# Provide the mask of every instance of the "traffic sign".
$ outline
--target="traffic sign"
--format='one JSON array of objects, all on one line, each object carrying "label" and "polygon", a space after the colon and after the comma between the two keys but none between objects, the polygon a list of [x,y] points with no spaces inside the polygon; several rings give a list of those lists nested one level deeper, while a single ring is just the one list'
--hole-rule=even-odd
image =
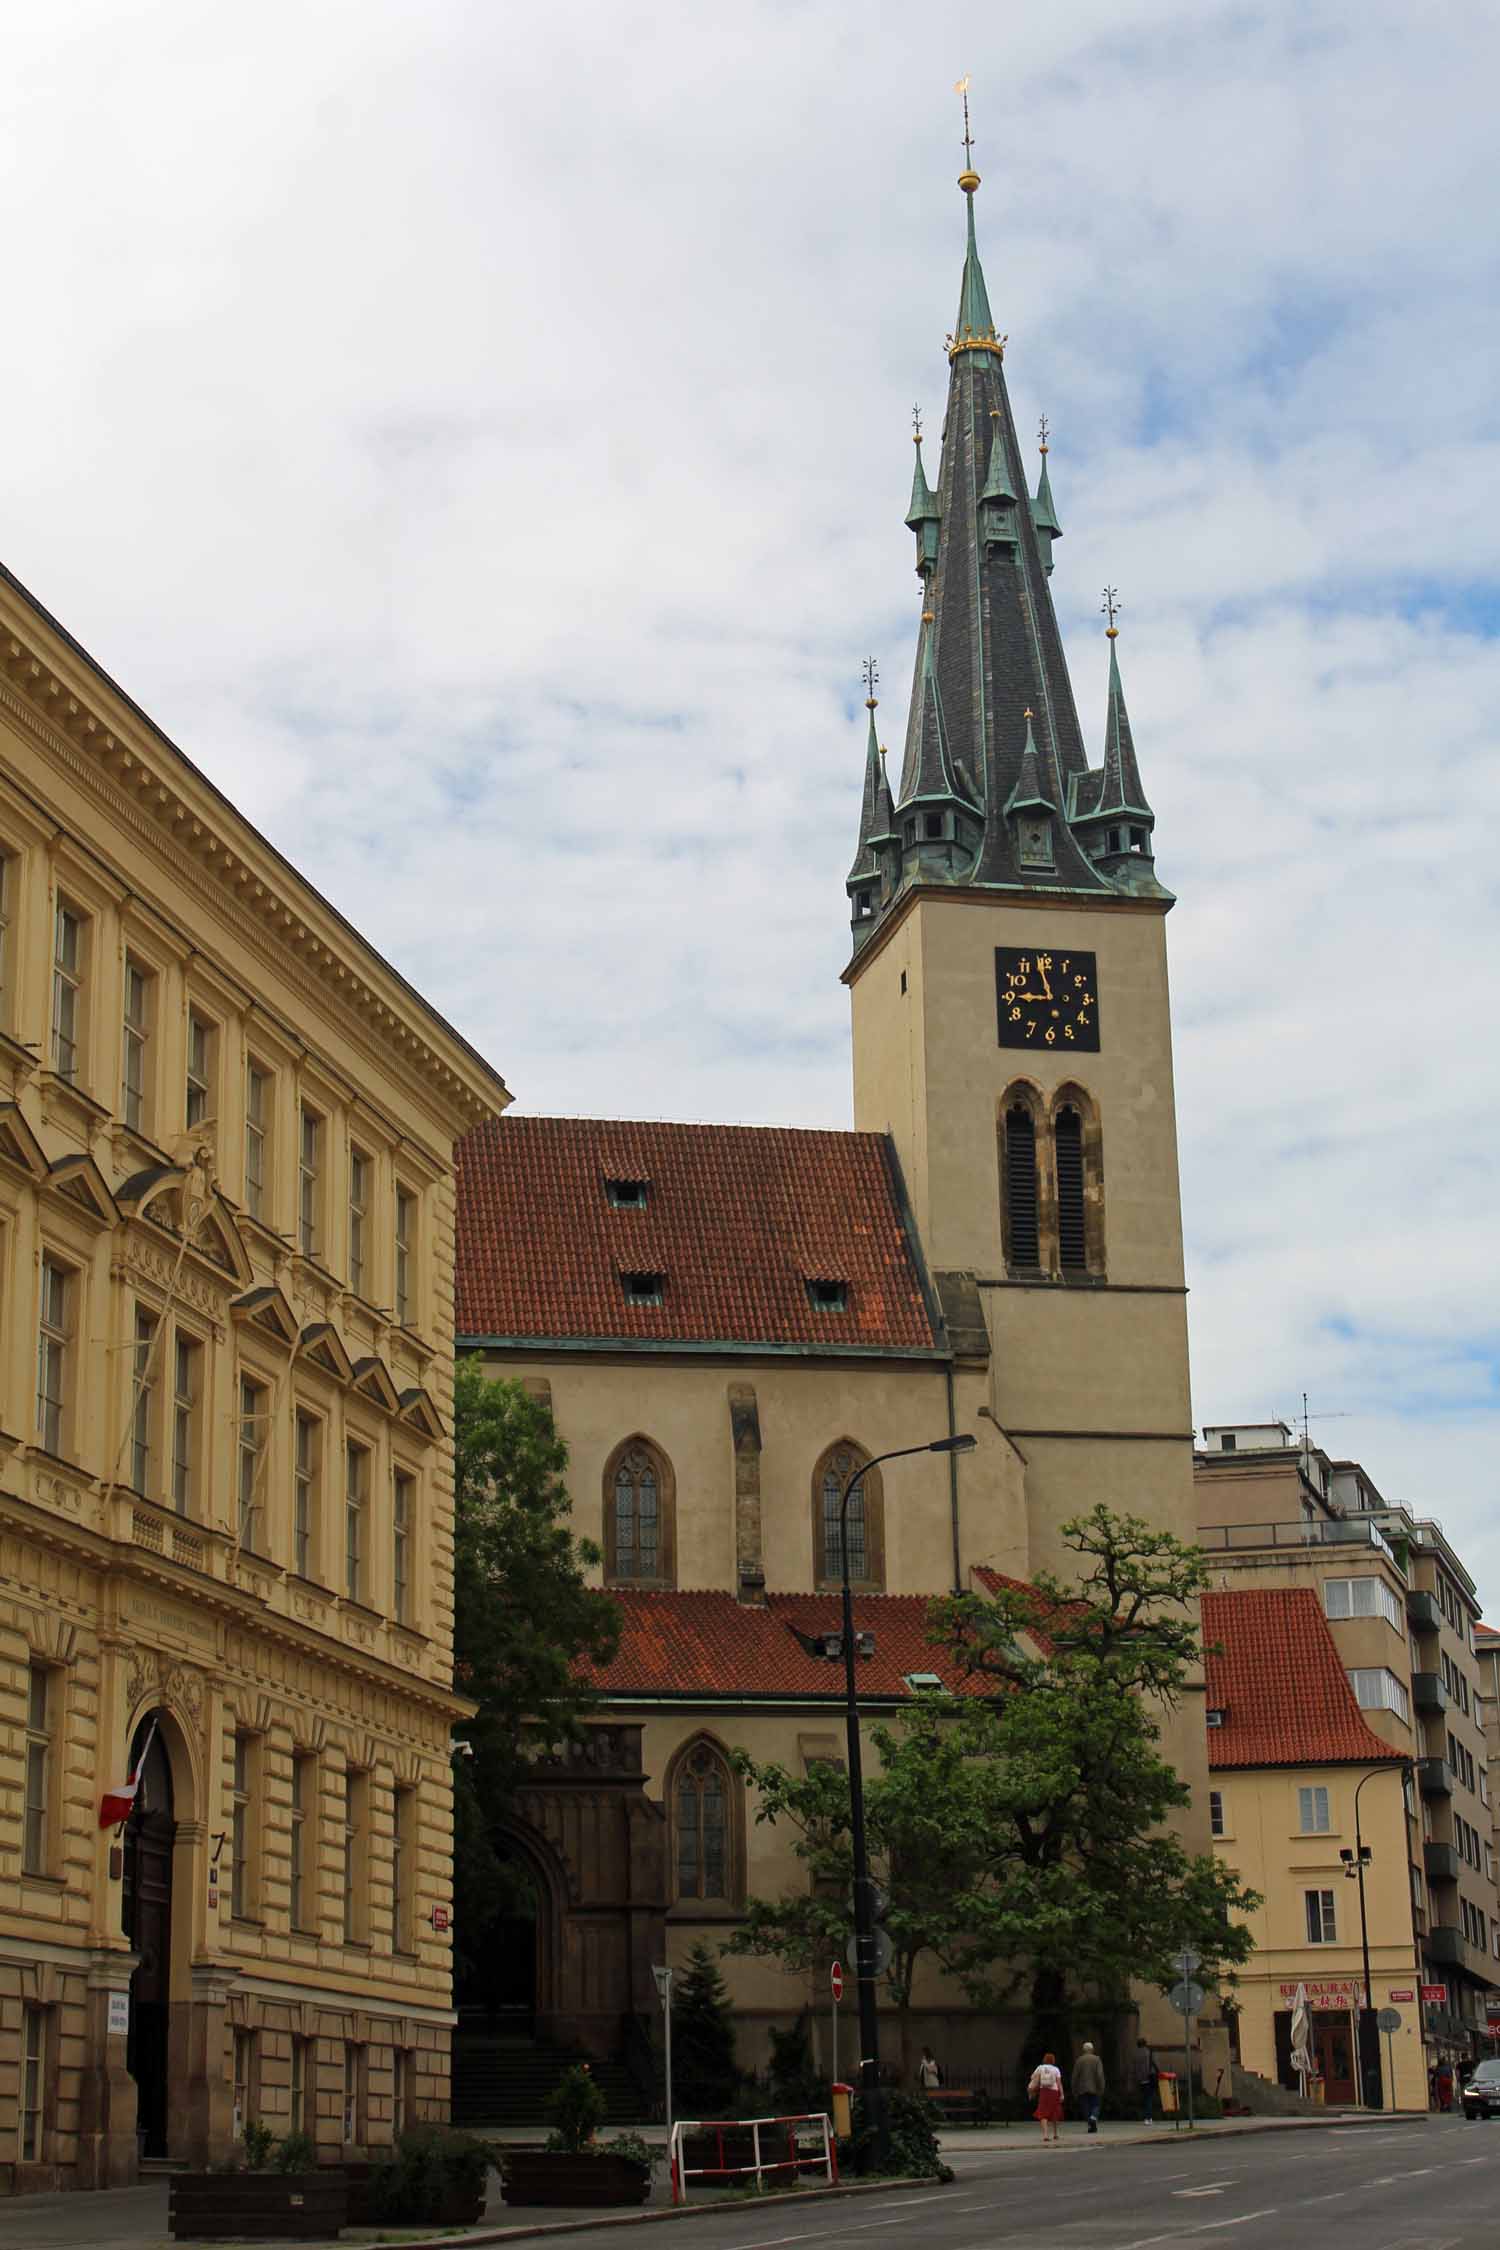
[{"label": "traffic sign", "polygon": [[1190,1979],[1183,1979],[1172,1987],[1168,1996],[1171,2006],[1180,2014],[1195,2017],[1202,2011],[1206,1997],[1205,1988]]},{"label": "traffic sign", "polygon": [[831,1964],[830,1973],[830,1981],[832,1997],[835,2002],[842,2000],[844,1982],[842,1964],[836,1960]]},{"label": "traffic sign", "polygon": [[1377,2022],[1380,2032],[1388,2034],[1393,2033],[1402,2027],[1402,2018],[1400,2012],[1393,2007],[1388,2006],[1381,2009],[1378,2014]]},{"label": "traffic sign", "polygon": [[1185,1981],[1193,1979],[1196,1975],[1201,1964],[1200,1954],[1190,1948],[1184,1947],[1173,1959],[1179,1978]]},{"label": "traffic sign", "polygon": [[866,1943],[869,1949],[868,1955],[862,1954],[858,1933],[851,1934],[850,1950],[856,1965],[856,1974],[874,1977],[883,1974],[889,1967],[893,1954],[893,1945],[888,1931],[882,1926],[871,1932]]}]

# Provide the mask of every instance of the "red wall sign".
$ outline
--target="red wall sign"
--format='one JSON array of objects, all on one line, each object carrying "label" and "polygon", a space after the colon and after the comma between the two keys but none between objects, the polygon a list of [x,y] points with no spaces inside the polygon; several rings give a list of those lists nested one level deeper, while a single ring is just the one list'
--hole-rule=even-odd
[{"label": "red wall sign", "polygon": [[831,1964],[830,1979],[832,1997],[835,2002],[842,2000],[843,1990],[843,1971],[840,1963],[836,1961]]},{"label": "red wall sign", "polygon": [[1421,1988],[1421,1996],[1424,2004],[1443,2005],[1447,2003],[1448,1993],[1445,1985],[1423,1984]]},{"label": "red wall sign", "polygon": [[431,1921],[434,1931],[447,1931],[450,1925],[449,1910],[443,1906],[434,1906],[432,1910]]},{"label": "red wall sign", "polygon": [[1388,1996],[1391,2003],[1412,2003],[1415,1998],[1415,1992],[1411,1987],[1401,1989],[1392,1989]]}]

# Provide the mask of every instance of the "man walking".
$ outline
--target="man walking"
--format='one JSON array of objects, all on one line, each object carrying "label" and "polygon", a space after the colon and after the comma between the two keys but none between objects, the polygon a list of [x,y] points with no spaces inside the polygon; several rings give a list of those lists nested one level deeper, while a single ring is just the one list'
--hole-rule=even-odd
[{"label": "man walking", "polygon": [[1142,2121],[1149,2124],[1154,2122],[1154,2107],[1157,2088],[1158,2069],[1155,2056],[1148,2042],[1142,2037],[1136,2042],[1135,2075],[1142,2108]]},{"label": "man walking", "polygon": [[1101,2061],[1091,2042],[1085,2041],[1073,2068],[1071,2079],[1071,2092],[1076,2107],[1087,2120],[1089,2134],[1097,2134],[1100,2106],[1105,2087],[1105,2078]]}]

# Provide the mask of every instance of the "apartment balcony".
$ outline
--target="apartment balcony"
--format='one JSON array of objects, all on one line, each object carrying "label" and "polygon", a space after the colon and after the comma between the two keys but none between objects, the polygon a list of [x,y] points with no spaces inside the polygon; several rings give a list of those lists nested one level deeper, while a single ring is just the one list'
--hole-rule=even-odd
[{"label": "apartment balcony", "polygon": [[1424,1943],[1424,1952],[1427,1960],[1437,1966],[1467,1968],[1471,1950],[1460,1927],[1438,1923],[1429,1928]]},{"label": "apartment balcony", "polygon": [[1417,1775],[1419,1787],[1423,1795],[1431,1797],[1451,1796],[1453,1789],[1453,1773],[1444,1757],[1426,1756],[1417,1761]]},{"label": "apartment balcony", "polygon": [[1429,1840],[1424,1843],[1424,1867],[1428,1882],[1455,1882],[1459,1880],[1461,1869],[1460,1857],[1454,1845]]},{"label": "apartment balcony", "polygon": [[1429,1591],[1416,1588],[1408,1588],[1405,1596],[1408,1621],[1417,1632],[1435,1632],[1441,1629],[1442,1614],[1436,1597]]},{"label": "apartment balcony", "polygon": [[1442,1714],[1449,1708],[1449,1694],[1440,1673],[1430,1671],[1417,1671],[1411,1675],[1412,1701],[1418,1712],[1430,1714]]}]

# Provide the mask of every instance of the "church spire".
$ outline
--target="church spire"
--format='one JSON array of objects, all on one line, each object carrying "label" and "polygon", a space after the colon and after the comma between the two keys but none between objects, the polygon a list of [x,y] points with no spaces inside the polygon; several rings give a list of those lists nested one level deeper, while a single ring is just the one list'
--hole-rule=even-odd
[{"label": "church spire", "polygon": [[878,741],[875,716],[879,701],[874,692],[880,675],[874,657],[865,659],[864,676],[869,723],[858,844],[846,883],[851,902],[851,918],[858,934],[860,925],[871,920],[885,893],[888,857],[896,839],[891,798],[884,767],[884,753]]},{"label": "church spire", "polygon": [[1053,567],[1053,542],[1063,535],[1055,512],[1048,467],[1049,443],[1049,426],[1045,414],[1041,419],[1039,430],[1039,448],[1041,459],[1041,469],[1036,493],[1032,502],[1032,512],[1041,550],[1044,567],[1050,578]]},{"label": "church spire", "polygon": [[910,506],[905,521],[916,537],[917,549],[916,570],[926,583],[936,565],[940,511],[939,505],[927,482],[922,454],[921,407],[913,406],[915,462]]},{"label": "church spire", "polygon": [[1114,586],[1105,587],[1101,605],[1110,653],[1103,767],[1075,784],[1071,822],[1094,862],[1118,889],[1137,894],[1165,895],[1154,874],[1153,851],[1154,815],[1145,796],[1124,696],[1117,653],[1119,601]]}]

